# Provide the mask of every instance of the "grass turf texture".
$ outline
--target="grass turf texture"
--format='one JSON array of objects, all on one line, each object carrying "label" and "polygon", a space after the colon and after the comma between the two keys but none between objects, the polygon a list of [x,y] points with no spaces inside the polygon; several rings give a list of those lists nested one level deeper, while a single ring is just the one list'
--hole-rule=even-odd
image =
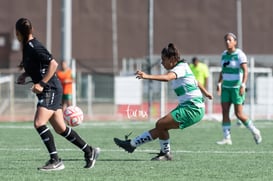
[{"label": "grass turf texture", "polygon": [[171,147],[174,157],[174,161],[162,162],[149,161],[159,150],[159,145],[157,140],[141,146],[132,154],[125,152],[114,144],[113,137],[124,138],[124,135],[132,131],[131,139],[132,138],[153,127],[155,123],[147,122],[94,122],[86,123],[74,128],[85,140],[93,145],[101,148],[101,154],[93,169],[84,169],[83,153],[59,135],[54,134],[59,156],[62,158],[66,168],[62,171],[46,172],[38,171],[37,168],[45,163],[48,159],[48,154],[37,133],[32,126],[32,122],[24,123],[0,123],[0,176],[1,180],[23,181],[24,180],[52,180],[56,181],[61,180],[68,181],[93,180],[110,181],[119,180],[139,181],[144,180],[151,181],[155,180],[186,181],[196,180],[209,181],[229,180],[236,181],[272,180],[273,176],[272,168],[273,158],[273,141],[272,137],[273,129],[273,122],[258,121],[254,123],[262,131],[263,141],[259,146],[255,144],[251,134],[247,129],[243,128],[237,127],[235,122],[232,125],[232,134],[233,146],[220,146],[214,143],[222,138],[221,123],[203,121],[198,124],[184,130],[174,130],[170,131],[171,139]]}]

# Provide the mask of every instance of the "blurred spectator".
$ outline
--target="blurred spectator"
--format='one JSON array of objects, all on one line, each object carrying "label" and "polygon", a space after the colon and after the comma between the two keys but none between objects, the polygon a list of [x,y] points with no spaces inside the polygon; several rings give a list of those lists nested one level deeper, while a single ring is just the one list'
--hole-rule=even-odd
[{"label": "blurred spectator", "polygon": [[62,61],[61,64],[61,69],[57,71],[57,75],[59,79],[61,82],[63,89],[63,93],[62,102],[63,110],[65,110],[65,108],[72,105],[72,84],[74,80],[72,73],[72,71],[67,64],[67,62],[66,61]]},{"label": "blurred spectator", "polygon": [[200,62],[200,61],[197,57],[193,57],[192,60],[192,64],[191,62],[190,67],[195,77],[200,84],[203,85],[204,88],[207,88],[208,79],[209,75],[208,66],[204,63]]}]

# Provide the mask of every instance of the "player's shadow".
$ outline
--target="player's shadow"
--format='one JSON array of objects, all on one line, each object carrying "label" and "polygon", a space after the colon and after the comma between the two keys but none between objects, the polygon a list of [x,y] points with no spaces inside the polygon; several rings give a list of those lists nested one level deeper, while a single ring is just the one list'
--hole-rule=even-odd
[{"label": "player's shadow", "polygon": [[[112,161],[113,162],[118,161],[116,162],[121,161],[146,161],[148,160],[142,159],[118,159],[120,158],[116,159],[110,158],[112,159],[108,158],[98,158],[97,160],[98,162],[103,161]],[[61,159],[65,162],[69,162],[69,161],[73,162],[77,161],[81,161],[84,159]]]},{"label": "player's shadow", "polygon": [[[119,159],[112,159],[114,158],[109,159],[105,158],[107,159],[100,159],[99,157],[98,161],[114,161],[112,162],[117,161],[150,161],[150,159],[123,159],[117,158]],[[154,155],[158,155],[158,152],[151,152],[147,154]]]},{"label": "player's shadow", "polygon": [[121,162],[128,161],[148,161],[144,159],[100,159],[97,161],[107,161],[118,162],[123,161]]}]

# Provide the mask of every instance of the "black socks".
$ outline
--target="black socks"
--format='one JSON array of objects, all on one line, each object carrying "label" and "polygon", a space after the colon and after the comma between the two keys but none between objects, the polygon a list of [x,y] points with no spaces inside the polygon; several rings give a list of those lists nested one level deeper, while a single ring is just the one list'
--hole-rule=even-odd
[{"label": "black socks", "polygon": [[57,160],[58,160],[58,156],[53,136],[51,132],[47,126],[44,125],[36,129],[41,138],[45,145],[49,153],[51,158]]},{"label": "black socks", "polygon": [[[45,125],[42,126],[36,129],[45,145],[50,155],[50,158],[53,159],[58,160],[58,155],[55,144],[53,135],[52,134],[49,128]],[[92,151],[92,147],[89,146],[76,132],[69,127],[66,127],[66,129],[63,133],[59,134],[61,135],[67,139],[69,141],[75,145],[79,148],[84,152],[85,152],[85,155],[90,155]]]},{"label": "black socks", "polygon": [[63,133],[59,134],[61,135],[71,142],[72,143],[78,147],[86,153],[91,153],[91,151],[92,151],[90,146],[77,134],[74,130],[69,127],[66,127],[66,129]]}]

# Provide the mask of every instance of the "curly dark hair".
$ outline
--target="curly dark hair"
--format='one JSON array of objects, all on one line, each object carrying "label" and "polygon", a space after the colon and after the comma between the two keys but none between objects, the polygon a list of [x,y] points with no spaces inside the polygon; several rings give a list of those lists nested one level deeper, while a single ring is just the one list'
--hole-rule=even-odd
[{"label": "curly dark hair", "polygon": [[163,48],[161,52],[161,56],[164,57],[170,58],[174,56],[178,61],[180,59],[180,55],[178,50],[173,43],[169,43],[168,46]]}]

